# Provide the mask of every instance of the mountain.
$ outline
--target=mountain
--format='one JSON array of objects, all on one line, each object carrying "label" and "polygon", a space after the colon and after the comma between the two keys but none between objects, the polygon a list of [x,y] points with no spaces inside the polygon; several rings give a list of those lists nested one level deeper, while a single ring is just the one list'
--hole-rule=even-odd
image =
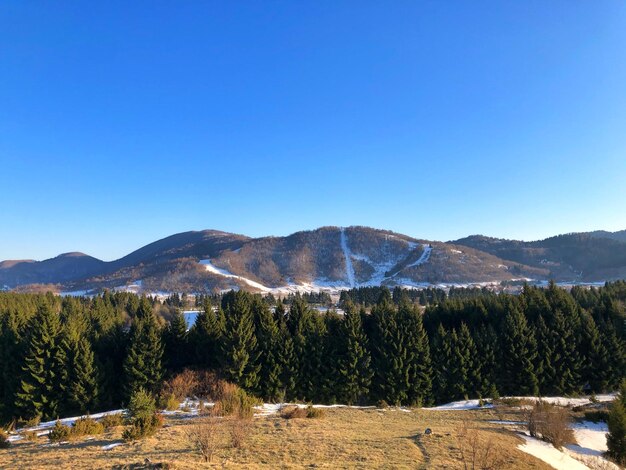
[{"label": "mountain", "polygon": [[105,262],[81,253],[69,253],[44,261],[22,260],[0,262],[0,286],[24,289],[47,287],[61,291],[89,291],[110,288],[149,292],[210,292],[224,289],[239,288],[253,291],[283,293],[299,290],[334,289],[373,285],[402,286],[418,286],[438,284],[477,284],[527,279],[569,281],[602,281],[626,277],[626,242],[620,240],[621,232],[597,232],[562,235],[534,242],[498,239],[477,235],[450,242],[430,241],[388,231],[364,227],[323,227],[315,230],[298,232],[284,237],[265,237],[255,238],[213,230],[184,232],[153,242],[115,261]]},{"label": "mountain", "polygon": [[[626,242],[620,240],[608,232],[593,232],[591,233],[575,233],[551,237],[544,240],[528,242],[487,237],[479,235],[472,236],[457,240],[452,243],[469,247],[488,253],[501,258],[536,268],[543,268],[549,270],[548,276],[552,279],[564,281],[572,281],[589,282],[626,278]],[[613,236],[607,237],[599,236],[600,233],[608,233]]]},{"label": "mountain", "polygon": [[626,230],[611,232],[599,230],[599,231],[588,232],[589,235],[596,238],[607,238],[623,242],[626,242]]}]

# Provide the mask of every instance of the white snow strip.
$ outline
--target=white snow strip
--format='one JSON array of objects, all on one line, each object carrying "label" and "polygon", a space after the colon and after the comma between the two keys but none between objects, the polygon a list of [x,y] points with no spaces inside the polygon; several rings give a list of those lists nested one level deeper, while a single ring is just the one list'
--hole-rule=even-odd
[{"label": "white snow strip", "polygon": [[206,270],[214,274],[219,275],[223,277],[235,279],[244,282],[250,286],[265,292],[270,292],[271,289],[257,282],[251,280],[247,278],[241,276],[235,275],[223,269],[217,267],[213,265],[209,259],[199,261],[200,264],[204,265]]},{"label": "white snow strip", "polygon": [[[59,420],[61,424],[68,425],[73,425],[75,421],[81,418],[85,418],[89,417],[96,420],[108,415],[123,414],[126,410],[122,409],[117,410],[109,411],[95,414],[64,418]],[[36,426],[28,428],[22,428],[17,430],[16,432],[31,431],[38,431],[50,428],[54,426],[57,420],[51,420],[53,421],[43,422]]]},{"label": "white snow strip", "polygon": [[123,445],[123,442],[118,442],[110,444],[101,447],[102,450],[110,450],[116,447]]},{"label": "white snow strip", "polygon": [[582,422],[574,423],[573,428],[576,440],[580,444],[568,446],[568,449],[574,452],[582,454],[599,456],[607,451],[607,446],[606,435],[608,432],[608,425],[604,422],[600,422],[596,423],[588,421],[584,421]]},{"label": "white snow strip", "polygon": [[558,450],[550,444],[524,434],[520,436],[526,440],[526,444],[518,445],[518,449],[531,455],[541,460],[550,465],[557,470],[590,470],[587,466],[563,452]]},{"label": "white snow strip", "polygon": [[[522,400],[535,401],[541,400],[545,402],[561,406],[579,406],[591,403],[590,397],[573,398],[561,397],[503,397],[503,399],[510,398]],[[440,410],[468,410],[480,408],[478,399],[469,400],[457,401],[427,409]],[[596,398],[598,402],[609,402],[614,400],[616,396],[616,392],[611,394],[597,395]],[[490,404],[487,404],[483,407],[490,407]]]},{"label": "white snow strip", "polygon": [[412,263],[408,265],[407,265],[405,269],[408,268],[421,265],[425,263],[429,260],[432,250],[431,246],[427,244],[422,244],[423,250],[424,250],[419,259]]},{"label": "white snow strip", "polygon": [[347,238],[345,232],[345,228],[341,228],[340,233],[340,239],[341,245],[345,259],[345,266],[348,283],[351,287],[355,287],[355,274],[353,264],[352,266],[351,254],[347,244]]},{"label": "white snow strip", "polygon": [[449,410],[471,410],[478,409],[491,408],[493,404],[486,403],[481,407],[477,398],[472,400],[458,401],[426,409],[435,410],[440,410],[444,411]]},{"label": "white snow strip", "polygon": [[[580,397],[576,398],[564,397],[558,397],[504,397],[506,398],[510,398],[534,401],[538,401],[538,400],[559,406],[580,406],[592,403],[589,397]],[[598,402],[612,402],[616,397],[616,393],[609,394],[603,394],[595,396]]]}]

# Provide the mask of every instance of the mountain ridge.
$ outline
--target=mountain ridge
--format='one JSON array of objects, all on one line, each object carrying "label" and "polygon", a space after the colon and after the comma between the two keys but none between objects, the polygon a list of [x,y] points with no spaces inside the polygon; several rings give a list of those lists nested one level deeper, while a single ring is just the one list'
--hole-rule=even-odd
[{"label": "mountain ridge", "polygon": [[278,291],[333,289],[378,285],[418,287],[427,285],[496,283],[526,280],[591,281],[596,282],[626,277],[626,241],[621,241],[622,232],[607,232],[601,231],[567,234],[530,242],[474,235],[447,242],[422,239],[391,231],[361,226],[342,227],[326,226],[315,229],[299,231],[286,236],[251,237],[211,229],[177,233],[148,244],[116,260],[106,262],[80,252],[68,252],[43,261],[23,260],[7,260],[0,262],[0,286],[10,289],[46,284],[59,291],[76,290],[93,290],[134,287],[138,291],[165,291],[210,292],[233,288],[267,292]]}]

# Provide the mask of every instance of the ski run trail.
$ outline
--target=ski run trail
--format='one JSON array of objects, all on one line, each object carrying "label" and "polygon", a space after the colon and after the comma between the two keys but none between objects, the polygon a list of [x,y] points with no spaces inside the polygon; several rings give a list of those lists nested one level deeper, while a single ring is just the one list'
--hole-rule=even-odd
[{"label": "ski run trail", "polygon": [[345,232],[345,228],[341,228],[340,237],[341,245],[342,249],[345,259],[346,272],[348,283],[350,287],[355,287],[355,274],[354,269],[351,258],[352,255],[348,247],[347,242],[347,238]]}]

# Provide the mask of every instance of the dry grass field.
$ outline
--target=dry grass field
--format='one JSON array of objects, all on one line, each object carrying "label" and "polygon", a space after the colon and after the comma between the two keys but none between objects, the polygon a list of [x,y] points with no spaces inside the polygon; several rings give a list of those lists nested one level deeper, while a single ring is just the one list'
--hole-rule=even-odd
[{"label": "dry grass field", "polygon": [[[178,469],[223,468],[274,469],[283,468],[362,468],[449,469],[464,468],[461,450],[469,454],[472,439],[480,454],[489,449],[489,459],[497,459],[496,468],[517,469],[550,469],[546,464],[516,449],[522,441],[515,433],[489,421],[521,419],[516,409],[497,410],[449,411],[414,409],[409,412],[396,409],[364,409],[328,408],[320,419],[284,419],[278,415],[258,416],[246,422],[247,435],[241,448],[232,448],[228,423],[227,419],[218,427],[217,438],[219,445],[210,463],[206,463],[190,441],[188,433],[201,418],[183,413],[168,416],[164,427],[155,436],[139,442],[127,443],[105,450],[105,446],[121,442],[121,426],[103,435],[90,438],[82,437],[66,444],[51,445],[45,436],[16,442],[8,449],[0,451],[0,469],[70,468],[74,469],[121,468],[125,465],[144,463],[146,459]],[[458,438],[466,427],[465,438]],[[433,431],[428,435],[424,433],[428,427]]]}]

